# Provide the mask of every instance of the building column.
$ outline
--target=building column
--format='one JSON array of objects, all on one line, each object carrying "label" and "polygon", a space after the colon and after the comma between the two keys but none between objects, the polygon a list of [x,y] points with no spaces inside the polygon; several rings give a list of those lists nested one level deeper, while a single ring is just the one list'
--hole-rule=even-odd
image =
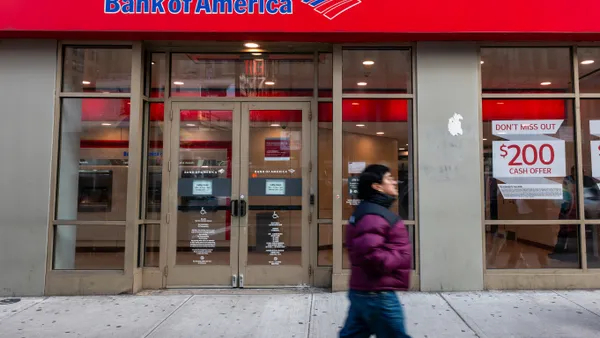
[{"label": "building column", "polygon": [[[417,44],[417,109],[418,157],[420,252],[420,283],[422,291],[462,291],[483,289],[483,233],[481,149],[480,86],[478,45],[474,43],[423,42]],[[450,120],[455,115],[461,128],[450,128]]]}]

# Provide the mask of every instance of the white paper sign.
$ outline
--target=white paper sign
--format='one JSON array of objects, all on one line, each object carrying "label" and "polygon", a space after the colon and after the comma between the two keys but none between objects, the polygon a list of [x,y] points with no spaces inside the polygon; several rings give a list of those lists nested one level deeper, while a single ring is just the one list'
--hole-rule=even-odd
[{"label": "white paper sign", "polygon": [[274,195],[285,196],[286,184],[285,180],[266,180],[266,190],[265,194],[268,195]]},{"label": "white paper sign", "polygon": [[351,174],[360,174],[365,170],[366,166],[366,162],[348,162],[348,173]]},{"label": "white paper sign", "polygon": [[565,141],[561,140],[525,141],[493,141],[493,178],[521,178],[544,177],[562,177],[566,176],[565,148]]},{"label": "white paper sign", "polygon": [[596,136],[600,136],[600,120],[590,120],[589,123],[590,130],[590,134]]},{"label": "white paper sign", "polygon": [[212,181],[210,180],[195,180],[193,181],[193,185],[192,194],[195,195],[212,195]]},{"label": "white paper sign", "polygon": [[509,121],[492,121],[492,132],[494,136],[515,135],[552,135],[557,133],[561,126],[564,120],[511,120]]},{"label": "white paper sign", "polygon": [[509,200],[513,199],[522,200],[551,200],[549,199],[559,200],[563,200],[563,192],[561,184],[498,184],[498,186],[504,199]]}]

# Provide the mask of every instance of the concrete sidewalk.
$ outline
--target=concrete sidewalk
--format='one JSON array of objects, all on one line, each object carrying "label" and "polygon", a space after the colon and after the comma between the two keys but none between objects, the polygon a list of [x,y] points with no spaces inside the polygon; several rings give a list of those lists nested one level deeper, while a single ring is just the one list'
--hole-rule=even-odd
[{"label": "concrete sidewalk", "polygon": [[[335,338],[343,322],[348,304],[344,293],[328,293],[310,290],[275,291],[271,290],[257,291],[246,290],[238,291],[182,291],[147,292],[132,296],[68,297],[0,299],[0,337],[20,338],[57,337],[112,337],[135,338],[190,337],[221,338],[245,337],[272,338]],[[532,337],[539,338],[562,337],[585,338],[600,337],[600,291],[544,291],[538,292],[427,293],[401,293],[400,297],[405,307],[409,332],[414,337],[440,338],[445,337]]]}]

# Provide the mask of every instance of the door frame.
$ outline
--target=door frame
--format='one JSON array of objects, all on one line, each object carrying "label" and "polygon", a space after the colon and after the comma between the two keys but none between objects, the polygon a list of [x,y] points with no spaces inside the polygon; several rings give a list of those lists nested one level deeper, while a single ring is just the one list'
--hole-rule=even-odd
[{"label": "door frame", "polygon": [[[164,235],[160,238],[165,240],[164,259],[163,287],[170,288],[241,287],[251,288],[292,287],[305,286],[311,283],[309,279],[312,275],[311,250],[312,246],[310,232],[311,215],[310,194],[312,182],[310,163],[312,158],[311,121],[311,101],[221,101],[171,101],[170,117],[165,120],[165,156],[167,165],[163,165],[163,182],[167,183],[163,190],[164,205],[167,211],[163,221]],[[231,217],[230,228],[230,266],[216,266],[176,265],[178,192],[180,131],[180,110],[194,110],[223,110],[232,111],[233,116],[232,127],[231,166],[231,200],[240,199],[241,195],[247,195],[248,188],[249,168],[248,160],[242,160],[242,154],[248,154],[250,126],[249,110],[302,110],[302,217],[302,230],[301,267],[278,266],[275,283],[267,283],[258,276],[273,276],[272,266],[251,266],[247,265],[248,251],[248,213],[243,217]],[[294,283],[289,283],[284,276],[291,276],[297,279]]]}]

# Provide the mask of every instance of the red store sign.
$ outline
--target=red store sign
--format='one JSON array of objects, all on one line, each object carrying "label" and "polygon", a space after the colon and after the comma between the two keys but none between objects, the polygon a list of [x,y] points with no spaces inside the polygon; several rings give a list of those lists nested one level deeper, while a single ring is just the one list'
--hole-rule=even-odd
[{"label": "red store sign", "polygon": [[166,34],[173,38],[185,38],[185,34],[236,33],[262,33],[266,38],[268,33],[365,33],[418,34],[427,33],[431,35],[452,34],[463,37],[467,34],[495,34],[502,37],[506,33],[541,33],[578,35],[585,39],[582,33],[600,33],[600,1],[594,0],[505,0],[501,1],[477,0],[433,0],[429,1],[407,0],[390,1],[374,0],[91,0],[81,1],[37,0],[3,0],[0,15],[0,36],[28,35],[33,37],[50,33],[130,33],[127,37],[153,33],[158,37]]}]

